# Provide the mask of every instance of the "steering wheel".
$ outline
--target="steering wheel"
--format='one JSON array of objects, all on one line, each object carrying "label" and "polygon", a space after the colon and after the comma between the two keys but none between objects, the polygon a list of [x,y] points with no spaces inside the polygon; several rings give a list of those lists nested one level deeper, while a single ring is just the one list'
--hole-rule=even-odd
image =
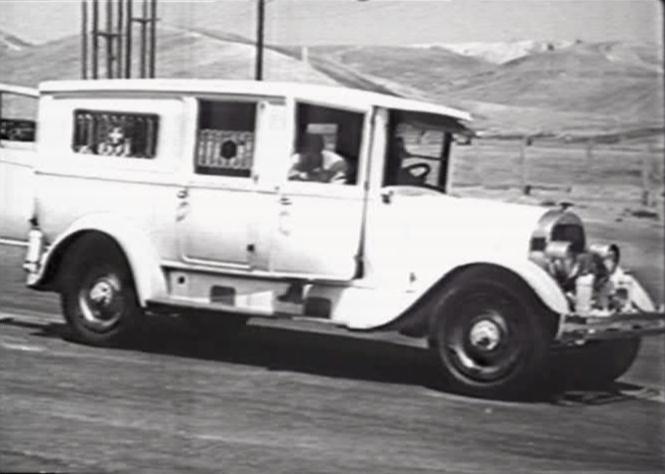
[{"label": "steering wheel", "polygon": [[401,171],[408,173],[412,177],[416,179],[420,182],[425,182],[426,177],[428,176],[432,169],[430,165],[426,163],[417,163],[406,166]]}]

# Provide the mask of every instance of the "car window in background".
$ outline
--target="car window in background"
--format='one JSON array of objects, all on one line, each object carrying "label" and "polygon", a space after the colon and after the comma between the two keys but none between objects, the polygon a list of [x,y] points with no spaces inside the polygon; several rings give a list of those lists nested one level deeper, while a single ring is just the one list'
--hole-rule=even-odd
[{"label": "car window in background", "polygon": [[36,138],[36,121],[38,101],[35,97],[26,96],[0,91],[0,140],[14,142],[34,142]]}]

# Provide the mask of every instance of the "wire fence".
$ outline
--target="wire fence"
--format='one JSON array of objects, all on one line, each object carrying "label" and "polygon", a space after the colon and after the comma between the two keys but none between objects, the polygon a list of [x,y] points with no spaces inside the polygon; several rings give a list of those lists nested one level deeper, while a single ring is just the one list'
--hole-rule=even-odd
[{"label": "wire fence", "polygon": [[555,191],[562,194],[584,191],[591,192],[601,190],[621,189],[629,192],[632,197],[643,206],[655,207],[663,196],[663,136],[656,136],[638,140],[632,140],[615,143],[596,143],[591,140],[584,142],[568,143],[561,141],[518,139],[509,140],[476,138],[468,145],[455,147],[453,155],[452,189],[478,186],[485,188],[516,188],[526,195],[542,190]]}]

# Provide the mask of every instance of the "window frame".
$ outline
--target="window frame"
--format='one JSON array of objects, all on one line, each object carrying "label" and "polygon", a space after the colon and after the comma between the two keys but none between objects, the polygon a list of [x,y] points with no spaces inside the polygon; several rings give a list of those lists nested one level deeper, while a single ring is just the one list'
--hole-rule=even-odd
[{"label": "window frame", "polygon": [[[455,119],[444,115],[436,115],[398,109],[388,109],[388,117],[385,154],[381,176],[381,187],[396,186],[408,186],[429,189],[445,194],[449,192],[450,184],[452,145],[455,134],[466,131]],[[404,159],[399,160],[398,167],[394,170],[390,170],[392,148],[390,144],[391,140],[396,137],[396,133],[399,126],[405,123],[424,130],[432,130],[442,133],[442,139],[439,149],[438,156],[411,155],[415,158],[426,162],[430,161],[439,163],[436,179],[436,184],[420,183],[413,182],[409,183],[388,183],[394,178],[393,173],[396,169],[397,175],[402,167]],[[415,123],[423,123],[421,127],[416,127]]]},{"label": "window frame", "polygon": [[[220,97],[198,96],[194,98],[196,105],[196,124],[194,132],[195,136],[193,154],[190,168],[193,175],[199,177],[224,178],[239,179],[243,181],[253,178],[257,161],[258,137],[259,116],[261,99],[254,97]],[[201,128],[202,104],[207,103],[246,104],[253,105],[253,128],[252,132],[254,137],[252,148],[251,163],[249,168],[241,168],[231,172],[234,168],[221,168],[208,167],[212,172],[201,172],[198,162],[201,139],[200,134]]]},{"label": "window frame", "polygon": [[[159,114],[150,112],[141,112],[120,110],[98,109],[82,108],[76,107],[72,109],[72,138],[70,144],[70,151],[78,156],[95,156],[132,159],[137,160],[155,160],[160,154],[159,141],[161,125],[161,118]],[[98,153],[94,153],[87,151],[82,151],[75,148],[78,134],[79,134],[77,117],[81,113],[87,113],[95,117],[103,114],[120,115],[147,118],[152,119],[154,124],[154,131],[152,140],[146,139],[146,146],[151,153],[146,153],[146,156],[108,154]],[[97,125],[93,123],[93,128]]]},{"label": "window frame", "polygon": [[346,112],[359,115],[361,119],[360,122],[361,129],[359,133],[358,152],[356,171],[355,182],[351,183],[345,183],[341,186],[330,186],[334,189],[354,189],[360,187],[361,183],[365,182],[367,178],[366,173],[366,165],[369,154],[369,149],[371,125],[370,120],[372,108],[356,107],[322,101],[313,100],[309,98],[301,97],[294,97],[292,104],[292,136],[290,137],[289,154],[289,161],[284,178],[285,182],[290,186],[314,186],[322,190],[321,185],[327,187],[334,183],[314,181],[301,181],[288,179],[288,172],[291,167],[291,157],[297,152],[299,139],[300,139],[298,126],[299,118],[299,106],[303,105],[325,109],[330,109],[340,112]]}]

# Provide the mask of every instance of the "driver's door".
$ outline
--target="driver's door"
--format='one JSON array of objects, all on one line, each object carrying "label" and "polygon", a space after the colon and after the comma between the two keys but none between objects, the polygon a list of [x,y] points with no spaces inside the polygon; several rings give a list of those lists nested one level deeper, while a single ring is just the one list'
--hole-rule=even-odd
[{"label": "driver's door", "polygon": [[344,158],[348,162],[347,178],[345,183],[292,180],[285,178],[279,187],[277,209],[277,226],[272,239],[271,270],[276,273],[305,279],[350,280],[358,275],[366,192],[363,184],[366,178],[365,167],[369,146],[369,111],[353,110],[301,102],[296,102],[295,107],[295,127],[294,150],[304,134],[323,134],[326,149]]}]

